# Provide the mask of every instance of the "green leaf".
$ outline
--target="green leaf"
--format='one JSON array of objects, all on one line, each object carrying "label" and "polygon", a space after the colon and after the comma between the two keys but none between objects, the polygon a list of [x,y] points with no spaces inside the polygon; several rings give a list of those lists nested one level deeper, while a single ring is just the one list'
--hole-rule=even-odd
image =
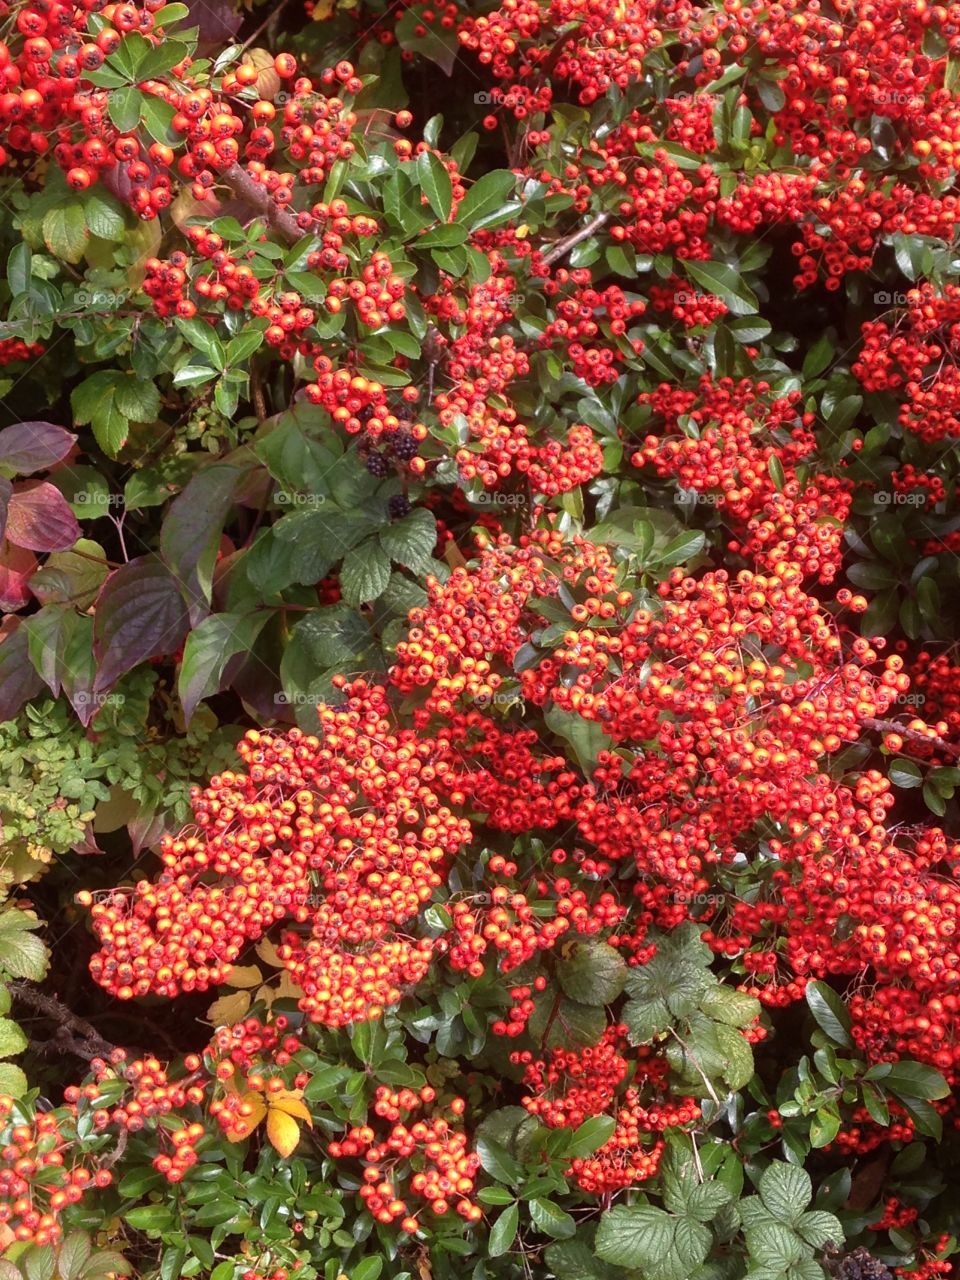
[{"label": "green leaf", "polygon": [[675,1219],[662,1210],[649,1206],[616,1206],[602,1215],[597,1233],[595,1249],[600,1258],[626,1268],[642,1270],[653,1266],[668,1254],[673,1247],[676,1225]]},{"label": "green leaf", "polygon": [[[22,1069],[14,1064],[0,1061],[0,1092],[15,1098],[21,1098],[28,1092],[29,1086],[27,1078]],[[4,1280],[2,1273],[0,1273],[0,1280]]]},{"label": "green leaf", "polygon": [[530,1216],[535,1225],[545,1234],[557,1239],[571,1238],[575,1233],[576,1225],[574,1218],[549,1199],[533,1198],[529,1203]]},{"label": "green leaf", "polygon": [[523,1168],[504,1146],[482,1133],[477,1140],[476,1149],[481,1165],[488,1174],[499,1182],[515,1186],[523,1176]]},{"label": "green leaf", "polygon": [[902,759],[895,759],[889,766],[888,775],[892,784],[902,789],[913,789],[921,786],[923,782],[923,776],[919,768],[913,761]]},{"label": "green leaf", "polygon": [[33,1245],[23,1256],[21,1266],[28,1280],[51,1280],[56,1270],[56,1255],[52,1246],[48,1245],[40,1246]]},{"label": "green leaf", "polygon": [[435,515],[424,508],[416,508],[400,520],[384,527],[379,534],[379,540],[384,552],[394,561],[415,572],[422,572],[431,562],[437,536]]},{"label": "green leaf", "polygon": [[569,743],[584,774],[589,778],[596,768],[599,751],[610,748],[610,740],[596,722],[586,720],[575,712],[569,712],[550,702],[544,713],[544,719],[549,729]]},{"label": "green leaf", "polygon": [[178,142],[180,136],[173,127],[173,121],[177,110],[169,103],[150,94],[143,94],[141,101],[141,118],[144,128],[155,141],[168,145]]},{"label": "green leaf", "polygon": [[55,257],[72,264],[80,261],[88,244],[89,236],[83,207],[79,196],[74,196],[50,208],[43,217],[42,234],[47,248]]},{"label": "green leaf", "polygon": [[378,1280],[383,1268],[383,1256],[374,1255],[364,1259],[352,1269],[351,1280]]},{"label": "green leaf", "polygon": [[216,370],[223,371],[226,361],[223,345],[211,325],[204,321],[195,318],[185,319],[177,317],[176,325],[189,344],[201,352]]},{"label": "green leaf", "polygon": [[515,189],[517,180],[512,172],[504,170],[492,170],[482,175],[470,188],[458,207],[456,213],[456,221],[474,230],[486,225],[500,213],[508,197]]},{"label": "green leaf", "polygon": [[701,552],[705,543],[705,535],[703,531],[697,530],[688,530],[672,539],[660,552],[654,552],[651,557],[650,563],[659,567],[671,567],[685,564]]},{"label": "green leaf", "polygon": [[837,993],[825,983],[817,980],[808,984],[805,994],[808,1006],[817,1023],[834,1044],[847,1048],[854,1048],[854,1043],[850,1034],[852,1023],[849,1013],[844,1003]]},{"label": "green leaf", "polygon": [[544,1253],[545,1260],[552,1274],[559,1280],[623,1280],[623,1272],[620,1268],[612,1266],[598,1258],[588,1244],[585,1230],[575,1238],[554,1243],[547,1247]]},{"label": "green leaf", "polygon": [[687,260],[683,263],[684,269],[693,281],[702,289],[720,299],[734,315],[749,315],[759,311],[759,301],[751,289],[745,284],[737,270],[728,264],[713,261],[705,262]]},{"label": "green leaf", "polygon": [[42,940],[36,937],[31,931],[39,927],[39,922],[15,907],[8,907],[0,916],[0,968],[10,977],[39,982],[46,976],[49,960],[49,954]]},{"label": "green leaf", "polygon": [[753,1054],[750,1046],[738,1030],[718,1022],[715,1026],[715,1034],[718,1047],[726,1059],[722,1071],[723,1077],[731,1089],[736,1091],[746,1086],[754,1074]]},{"label": "green leaf", "polygon": [[593,1153],[605,1144],[612,1136],[616,1128],[616,1119],[609,1115],[599,1115],[588,1118],[577,1127],[567,1145],[565,1155],[571,1159],[584,1157]]},{"label": "green leaf", "polygon": [[416,163],[420,185],[432,208],[439,218],[444,222],[448,219],[452,205],[452,183],[448,172],[440,160],[429,151],[423,151],[419,156]]},{"label": "green leaf", "polygon": [[558,980],[566,995],[579,1002],[590,1005],[606,1005],[616,999],[623,990],[627,969],[626,963],[618,951],[605,942],[575,942],[570,953],[561,960],[557,967]]},{"label": "green leaf", "polygon": [[390,578],[390,561],[379,545],[371,539],[346,553],[340,573],[340,585],[344,601],[348,604],[354,606],[376,600],[386,588]]},{"label": "green leaf", "polygon": [[487,1250],[488,1257],[500,1257],[510,1249],[516,1237],[519,1223],[519,1209],[517,1203],[512,1203],[504,1210],[493,1224],[490,1231]]},{"label": "green leaf", "polygon": [[754,1227],[748,1228],[744,1233],[750,1260],[782,1271],[800,1259],[803,1253],[802,1243],[794,1233],[777,1221],[768,1220]]},{"label": "green leaf", "polygon": [[931,1066],[908,1060],[902,1060],[892,1064],[885,1064],[881,1067],[871,1068],[867,1073],[867,1078],[881,1083],[883,1087],[902,1099],[908,1098],[929,1101],[938,1100],[948,1097],[951,1091],[942,1074]]},{"label": "green leaf", "polygon": [[813,1248],[819,1249],[831,1241],[838,1245],[843,1243],[844,1237],[843,1229],[838,1219],[831,1213],[820,1210],[813,1210],[804,1213],[795,1225],[795,1230]]},{"label": "green leaf", "polygon": [[91,1244],[88,1236],[81,1231],[71,1233],[63,1239],[58,1255],[57,1264],[60,1280],[78,1280],[91,1253]]},{"label": "green leaf", "polygon": [[160,547],[162,558],[181,585],[189,607],[191,624],[196,625],[207,613],[212,594],[213,573],[226,519],[232,508],[240,485],[249,473],[249,466],[223,461],[207,465],[197,472],[167,509],[160,532]]},{"label": "green leaf", "polygon": [[794,1224],[810,1202],[812,1194],[812,1182],[806,1171],[796,1166],[777,1161],[771,1164],[760,1177],[759,1184],[760,1197],[768,1210],[778,1221]]},{"label": "green leaf", "polygon": [[130,85],[115,90],[108,95],[108,112],[111,120],[121,134],[133,133],[140,121],[142,93],[136,86]]},{"label": "green leaf", "polygon": [[0,1017],[0,1057],[8,1057],[23,1052],[27,1046],[27,1039],[24,1033],[17,1023],[10,1019]]},{"label": "green leaf", "polygon": [[189,723],[199,702],[221,690],[224,670],[229,660],[239,653],[249,651],[270,615],[267,610],[252,614],[224,613],[214,614],[202,620],[189,634],[186,641],[178,681],[178,691],[184,712],[185,721]]},{"label": "green leaf", "polygon": [[84,198],[84,212],[87,226],[91,234],[108,241],[119,241],[124,234],[126,223],[123,207],[117,199],[100,186],[86,192]]}]

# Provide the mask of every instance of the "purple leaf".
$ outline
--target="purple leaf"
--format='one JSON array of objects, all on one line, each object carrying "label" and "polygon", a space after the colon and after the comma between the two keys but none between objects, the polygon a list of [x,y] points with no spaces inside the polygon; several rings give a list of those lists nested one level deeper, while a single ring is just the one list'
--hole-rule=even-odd
[{"label": "purple leaf", "polygon": [[46,552],[70,549],[81,536],[80,526],[69,505],[58,489],[47,481],[41,481],[15,491],[9,501],[7,515],[6,535],[10,542],[33,551]]},{"label": "purple leaf", "polygon": [[187,633],[189,625],[187,610],[176,579],[157,558],[146,556],[130,562],[112,573],[103,586],[96,603],[94,631],[94,654],[99,668],[94,688],[96,692],[109,688],[124,674],[151,657],[169,655],[177,649]]},{"label": "purple leaf", "polygon": [[9,503],[13,493],[12,484],[10,480],[4,477],[0,477],[0,538],[4,537],[8,515]]},{"label": "purple leaf", "polygon": [[12,720],[28,700],[40,693],[44,687],[43,682],[33,666],[28,655],[27,634],[20,628],[0,642],[0,721]]},{"label": "purple leaf", "polygon": [[68,455],[76,440],[77,436],[61,427],[42,421],[17,423],[0,430],[0,466],[12,468],[19,476],[50,468]]},{"label": "purple leaf", "polygon": [[191,624],[195,626],[208,614],[212,591],[213,572],[226,518],[234,504],[238,489],[250,471],[250,465],[237,465],[226,462],[217,462],[205,467],[194,476],[170,506],[164,519],[160,537],[161,556],[182,585],[189,604]]}]

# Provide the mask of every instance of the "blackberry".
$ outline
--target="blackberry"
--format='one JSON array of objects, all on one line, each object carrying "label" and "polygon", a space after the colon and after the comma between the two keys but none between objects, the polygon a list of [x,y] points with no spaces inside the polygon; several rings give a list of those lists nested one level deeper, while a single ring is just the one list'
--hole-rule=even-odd
[{"label": "blackberry", "polygon": [[388,461],[382,454],[376,453],[371,453],[366,460],[366,466],[369,473],[376,478],[383,478],[387,476],[390,469]]},{"label": "blackberry", "polygon": [[844,1258],[838,1273],[839,1280],[895,1280],[893,1274],[882,1262],[875,1258],[864,1248],[859,1247]]},{"label": "blackberry", "polygon": [[388,506],[389,514],[391,519],[399,519],[407,515],[412,509],[412,505],[406,496],[402,495],[394,495],[389,500]]},{"label": "blackberry", "polygon": [[361,409],[356,416],[361,423],[365,425],[374,415],[374,405],[368,404]]},{"label": "blackberry", "polygon": [[394,412],[394,416],[401,421],[412,421],[414,417],[412,407],[404,402]]},{"label": "blackberry", "polygon": [[419,455],[419,443],[410,432],[400,428],[394,434],[391,441],[392,450],[397,460],[408,461]]}]

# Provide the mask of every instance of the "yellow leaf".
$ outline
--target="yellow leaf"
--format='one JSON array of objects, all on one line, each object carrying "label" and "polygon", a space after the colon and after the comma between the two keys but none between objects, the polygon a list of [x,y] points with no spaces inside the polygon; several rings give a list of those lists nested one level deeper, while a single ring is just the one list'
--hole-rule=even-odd
[{"label": "yellow leaf", "polygon": [[256,952],[260,959],[266,964],[272,967],[279,968],[283,968],[283,963],[280,958],[275,944],[268,939],[264,938],[256,945]]},{"label": "yellow leaf", "polygon": [[207,1012],[208,1019],[214,1026],[232,1026],[244,1017],[251,1005],[251,998],[248,991],[239,991],[232,994],[223,996],[214,1001]]},{"label": "yellow leaf", "polygon": [[284,1091],[278,1094],[272,1094],[269,1098],[270,1110],[277,1109],[290,1116],[295,1117],[305,1122],[309,1127],[313,1128],[313,1122],[309,1111],[298,1095],[300,1091],[294,1093]]},{"label": "yellow leaf", "polygon": [[250,1106],[252,1110],[250,1115],[239,1119],[236,1127],[233,1131],[233,1141],[241,1141],[250,1136],[267,1114],[267,1108],[261,1096],[255,1092],[248,1092],[244,1096],[242,1101]]},{"label": "yellow leaf", "polygon": [[321,21],[330,17],[334,11],[335,5],[335,0],[317,0],[312,15],[314,21]]},{"label": "yellow leaf", "polygon": [[297,1147],[300,1139],[300,1129],[295,1119],[276,1108],[271,1107],[267,1116],[267,1134],[271,1143],[281,1156],[289,1157]]},{"label": "yellow leaf", "polygon": [[258,966],[251,965],[249,966],[236,966],[230,969],[225,981],[227,986],[240,989],[251,988],[260,984],[263,980],[263,976]]}]

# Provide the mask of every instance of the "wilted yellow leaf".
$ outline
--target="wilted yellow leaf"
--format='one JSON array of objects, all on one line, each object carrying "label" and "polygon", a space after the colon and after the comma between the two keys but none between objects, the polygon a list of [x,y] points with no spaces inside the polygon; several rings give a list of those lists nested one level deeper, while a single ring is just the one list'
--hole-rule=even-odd
[{"label": "wilted yellow leaf", "polygon": [[290,1157],[300,1141],[300,1130],[296,1120],[279,1109],[271,1107],[267,1116],[267,1134],[270,1141],[279,1154],[285,1157]]},{"label": "wilted yellow leaf", "polygon": [[261,1096],[255,1092],[249,1092],[243,1096],[242,1101],[250,1106],[252,1110],[250,1115],[238,1119],[238,1123],[234,1133],[234,1141],[240,1141],[246,1139],[257,1127],[267,1114],[267,1108]]},{"label": "wilted yellow leaf", "polygon": [[269,1103],[271,1110],[275,1108],[290,1116],[295,1117],[305,1122],[309,1127],[313,1128],[313,1121],[308,1109],[301,1100],[300,1096],[302,1091],[298,1090],[294,1092],[284,1091],[269,1095]]},{"label": "wilted yellow leaf", "polygon": [[330,17],[334,11],[335,5],[335,0],[317,0],[312,15],[314,21],[321,21]]},{"label": "wilted yellow leaf", "polygon": [[238,991],[232,994],[225,995],[214,1001],[207,1012],[208,1019],[214,1026],[232,1026],[245,1016],[252,1003],[250,994],[246,991]]},{"label": "wilted yellow leaf", "polygon": [[258,966],[252,965],[248,966],[234,966],[229,972],[226,979],[226,985],[239,989],[253,988],[262,982],[263,976]]}]

